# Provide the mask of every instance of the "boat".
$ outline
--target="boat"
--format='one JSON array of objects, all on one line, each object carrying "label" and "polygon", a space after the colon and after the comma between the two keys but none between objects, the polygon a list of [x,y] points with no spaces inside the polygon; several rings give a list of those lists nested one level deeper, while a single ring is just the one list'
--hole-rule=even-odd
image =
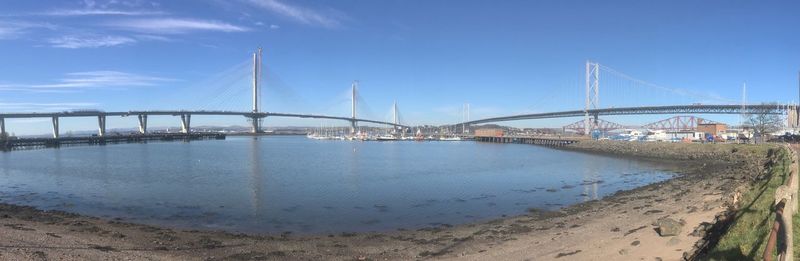
[{"label": "boat", "polygon": [[631,141],[638,141],[644,136],[640,131],[636,130],[625,130],[624,132],[614,136],[611,138],[612,140]]},{"label": "boat", "polygon": [[648,130],[648,131],[644,139],[646,141],[668,141],[671,139],[670,138],[664,130]]},{"label": "boat", "polygon": [[420,129],[418,127],[416,134],[414,138],[414,140],[419,141],[425,140],[424,139],[424,135],[422,134]]},{"label": "boat", "polygon": [[383,135],[385,136],[380,136],[375,139],[378,141],[395,141],[399,139],[391,135]]}]

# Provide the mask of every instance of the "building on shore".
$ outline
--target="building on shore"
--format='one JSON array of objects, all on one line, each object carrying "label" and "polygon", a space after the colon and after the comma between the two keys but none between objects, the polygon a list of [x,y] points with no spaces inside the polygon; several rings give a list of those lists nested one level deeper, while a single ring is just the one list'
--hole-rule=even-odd
[{"label": "building on shore", "polygon": [[716,136],[720,136],[725,133],[727,129],[727,125],[722,123],[701,123],[697,124],[697,131],[709,134]]},{"label": "building on shore", "polygon": [[504,131],[503,129],[495,128],[483,128],[479,129],[475,129],[475,136],[478,137],[503,137],[504,135]]}]

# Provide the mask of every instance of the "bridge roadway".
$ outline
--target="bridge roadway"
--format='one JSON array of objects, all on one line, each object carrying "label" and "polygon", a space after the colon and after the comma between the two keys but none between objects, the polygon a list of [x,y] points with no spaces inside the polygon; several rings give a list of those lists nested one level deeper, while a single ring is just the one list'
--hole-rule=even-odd
[{"label": "bridge roadway", "polygon": [[227,116],[241,116],[252,119],[260,119],[268,117],[286,117],[341,120],[352,122],[361,122],[379,124],[397,127],[408,128],[408,126],[400,124],[388,122],[356,118],[323,115],[263,112],[216,111],[199,110],[195,111],[185,110],[155,110],[151,111],[137,111],[115,112],[93,111],[75,111],[40,113],[0,113],[0,137],[6,136],[5,119],[16,118],[51,118],[53,123],[53,134],[54,138],[58,138],[58,134],[59,118],[68,117],[98,117],[99,132],[98,136],[105,136],[106,117],[111,116],[127,117],[128,116],[137,116],[139,121],[139,129],[140,133],[146,133],[147,127],[147,116],[180,116],[182,130],[185,134],[190,132],[190,120],[192,115]]},{"label": "bridge roadway", "polygon": [[622,115],[666,114],[740,114],[744,113],[759,114],[782,114],[792,111],[796,112],[798,107],[782,105],[760,105],[743,105],[682,105],[660,106],[631,107],[611,108],[554,112],[543,113],[525,114],[488,118],[460,123],[458,125],[464,124],[468,125],[508,121],[571,117],[581,117],[589,115],[595,118],[599,116]]}]

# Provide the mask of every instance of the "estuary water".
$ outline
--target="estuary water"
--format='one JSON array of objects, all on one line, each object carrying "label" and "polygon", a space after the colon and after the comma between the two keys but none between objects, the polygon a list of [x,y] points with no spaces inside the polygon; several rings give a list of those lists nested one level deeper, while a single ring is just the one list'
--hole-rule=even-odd
[{"label": "estuary water", "polygon": [[648,162],[552,149],[533,145],[463,142],[361,142],[312,140],[296,136],[268,136],[264,137],[230,137],[226,140],[65,147],[0,153],[0,202],[32,206],[47,210],[58,210],[141,223],[182,228],[223,230],[252,233],[333,233],[409,229],[446,224],[453,225],[525,213],[530,208],[554,210],[572,204],[603,197],[619,190],[630,189],[670,178],[674,174],[668,167]]}]

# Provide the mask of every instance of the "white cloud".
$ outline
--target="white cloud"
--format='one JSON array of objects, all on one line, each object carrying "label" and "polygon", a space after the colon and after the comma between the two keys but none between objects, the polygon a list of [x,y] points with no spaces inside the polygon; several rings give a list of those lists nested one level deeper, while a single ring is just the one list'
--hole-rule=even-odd
[{"label": "white cloud", "polygon": [[152,35],[142,34],[138,34],[140,35],[135,35],[136,38],[140,40],[153,41],[169,42],[173,41],[173,39],[166,37],[158,35]]},{"label": "white cloud", "polygon": [[78,72],[66,74],[64,78],[60,79],[53,83],[39,84],[8,84],[0,85],[0,90],[13,91],[51,91],[92,89],[103,88],[117,88],[132,87],[155,86],[168,82],[176,81],[172,79],[116,71],[89,71],[87,72]]},{"label": "white cloud", "polygon": [[90,107],[99,105],[96,103],[81,102],[65,103],[16,103],[0,102],[0,108],[5,110],[10,109],[15,109],[38,108],[48,108],[57,107],[61,108],[66,107],[76,108],[81,107]]},{"label": "white cloud", "polygon": [[342,24],[339,20],[330,15],[326,15],[314,10],[281,2],[277,0],[245,0],[249,3],[260,8],[267,10],[304,24],[332,28],[338,27]]},{"label": "white cloud", "polygon": [[135,11],[131,11],[108,9],[70,9],[68,10],[55,10],[41,13],[37,13],[37,15],[54,16],[104,16],[102,15],[111,16],[135,16],[158,15],[162,15],[167,13],[159,11],[145,11],[141,10]]},{"label": "white cloud", "polygon": [[275,24],[267,24],[263,22],[259,21],[258,22],[254,22],[254,25],[261,27],[265,27],[271,30],[276,30],[280,28],[280,26]]},{"label": "white cloud", "polygon": [[39,29],[43,28],[48,29],[53,29],[56,27],[54,25],[47,23],[39,23],[23,21],[0,21],[0,39],[13,39],[17,38],[30,31],[34,29]]},{"label": "white cloud", "polygon": [[177,34],[198,31],[238,32],[249,31],[249,28],[238,26],[223,22],[210,20],[185,19],[173,18],[154,18],[150,19],[130,19],[117,21],[105,24],[115,28],[139,32],[157,34]]},{"label": "white cloud", "polygon": [[[51,103],[41,103],[19,102],[0,102],[0,111],[4,111],[7,112],[11,111],[16,112],[36,112],[59,111],[66,111],[84,109],[95,108],[99,106],[99,103],[81,102]],[[16,120],[16,123],[20,123],[25,121]]]},{"label": "white cloud", "polygon": [[135,43],[137,41],[132,38],[121,36],[113,36],[107,35],[103,36],[91,35],[68,35],[55,38],[52,38],[48,40],[52,47],[73,49],[82,48],[92,48],[116,46]]}]

